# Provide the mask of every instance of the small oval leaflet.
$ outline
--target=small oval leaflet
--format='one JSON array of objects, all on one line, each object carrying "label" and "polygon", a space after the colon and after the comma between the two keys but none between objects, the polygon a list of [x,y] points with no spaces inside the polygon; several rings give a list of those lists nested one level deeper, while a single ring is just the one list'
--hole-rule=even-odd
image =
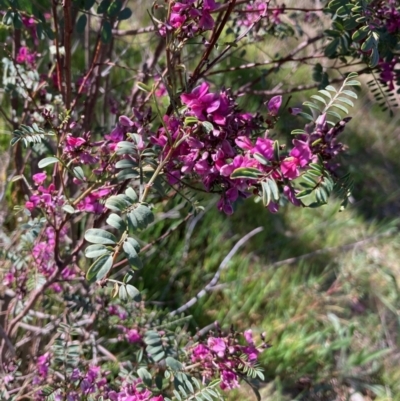
[{"label": "small oval leaflet", "polygon": [[86,275],[87,280],[92,282],[94,281],[98,281],[105,277],[111,269],[113,264],[113,260],[112,255],[103,255],[98,258],[90,267]]},{"label": "small oval leaflet", "polygon": [[86,231],[85,235],[85,239],[89,242],[96,244],[113,245],[116,243],[116,239],[114,235],[105,230],[101,229],[90,229]]}]

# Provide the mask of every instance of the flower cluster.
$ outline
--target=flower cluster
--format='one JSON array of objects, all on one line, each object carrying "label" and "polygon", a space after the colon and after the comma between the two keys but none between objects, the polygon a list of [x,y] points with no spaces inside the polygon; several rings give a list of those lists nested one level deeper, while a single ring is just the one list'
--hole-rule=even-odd
[{"label": "flower cluster", "polygon": [[170,16],[165,25],[161,28],[160,33],[165,35],[167,29],[169,31],[173,30],[179,38],[189,38],[201,32],[213,29],[214,25],[214,20],[212,17],[211,12],[217,8],[217,3],[213,0],[205,0],[197,2],[194,0],[183,0],[172,4]]},{"label": "flower cluster", "polygon": [[29,66],[33,66],[35,64],[37,56],[35,52],[31,52],[26,46],[23,46],[19,48],[18,54],[16,58],[17,63],[21,64],[25,63]]},{"label": "flower cluster", "polygon": [[[176,117],[164,117],[164,125],[153,138],[153,143],[165,148],[162,157],[166,157],[173,145],[172,155],[165,169],[171,184],[182,183],[186,177],[198,177],[206,191],[222,193],[218,208],[228,214],[233,213],[233,203],[240,197],[244,198],[254,193],[254,187],[259,187],[262,180],[267,177],[274,179],[280,185],[286,184],[283,192],[294,205],[300,204],[295,198],[290,182],[299,176],[309,163],[316,160],[310,148],[310,142],[300,138],[294,139],[292,148],[287,156],[276,156],[275,151],[276,142],[267,135],[263,137],[258,136],[257,131],[261,126],[259,117],[241,112],[228,92],[210,93],[208,83],[203,83],[192,91],[181,95],[181,101],[187,107],[180,120]],[[268,114],[267,123],[269,129],[274,126],[282,102],[281,96],[275,96],[267,104]],[[232,174],[239,168],[251,168],[259,171],[259,178],[233,178]],[[279,204],[272,202],[268,207],[273,212],[277,210]],[[252,140],[253,135],[256,139]]]},{"label": "flower cluster", "polygon": [[224,207],[221,203],[220,208],[229,214],[233,212],[231,202],[235,201],[239,196],[248,196],[247,188],[230,179],[229,174],[224,174],[223,169],[237,154],[235,139],[241,135],[248,136],[255,125],[255,120],[251,114],[240,112],[228,91],[224,90],[219,93],[210,93],[209,84],[203,83],[192,91],[181,95],[181,101],[186,107],[186,111],[179,119],[175,116],[164,116],[164,125],[152,139],[153,143],[163,147],[164,151],[161,157],[165,157],[170,151],[173,146],[171,158],[165,169],[171,184],[181,182],[184,177],[197,175],[207,191],[223,192],[229,199]]},{"label": "flower cluster", "polygon": [[25,204],[25,206],[28,210],[32,211],[36,208],[43,208],[46,212],[50,214],[54,214],[58,208],[64,204],[64,200],[62,196],[59,196],[54,184],[52,183],[46,187],[43,185],[47,177],[46,173],[37,173],[32,176],[32,180],[34,181],[36,188],[33,192],[29,199]]},{"label": "flower cluster", "polygon": [[[77,367],[68,369],[66,383],[68,383],[67,387],[61,386],[54,390],[54,400],[78,401],[87,396],[96,397],[103,396],[103,399],[109,401],[164,401],[163,395],[154,395],[152,391],[145,387],[140,379],[132,380],[127,376],[120,381],[112,380],[112,377],[108,378],[110,372],[105,371],[99,366],[95,365],[91,365],[86,368],[81,368]],[[51,366],[54,355],[48,352],[46,354],[39,356],[36,364],[37,374],[34,376],[32,385],[41,386],[52,383],[53,385],[60,379],[52,374]],[[46,397],[42,390],[38,390],[33,397],[34,401],[44,401]],[[12,382],[12,373],[8,378]]]},{"label": "flower cluster", "polygon": [[394,57],[393,59],[389,61],[385,61],[381,60],[378,66],[378,67],[380,71],[380,79],[382,83],[386,84],[389,90],[392,91],[395,89],[395,83],[399,80],[400,76],[399,77],[399,72],[396,68],[397,63],[399,62],[399,58],[398,57]]},{"label": "flower cluster", "polygon": [[256,346],[253,339],[252,330],[244,331],[244,337],[247,345],[240,345],[236,338],[236,333],[231,333],[225,337],[221,336],[217,337],[210,336],[205,344],[199,343],[191,349],[191,359],[193,363],[199,363],[200,367],[200,373],[204,381],[209,380],[215,376],[219,376],[221,380],[220,386],[222,390],[227,390],[239,387],[239,376],[243,371],[244,367],[255,367],[260,350]]},{"label": "flower cluster", "polygon": [[246,27],[249,27],[260,19],[260,17],[263,18],[264,23],[263,23],[266,27],[271,26],[275,26],[281,24],[280,15],[286,11],[284,6],[276,8],[269,10],[268,6],[268,2],[264,0],[257,0],[250,4],[246,4],[243,9],[239,11],[240,13],[240,17],[238,21],[239,25]]},{"label": "flower cluster", "polygon": [[387,29],[390,34],[395,34],[400,32],[400,12],[398,2],[395,0],[389,0],[385,1],[372,1],[367,10],[367,15],[371,17],[371,27],[378,29],[383,27]]}]

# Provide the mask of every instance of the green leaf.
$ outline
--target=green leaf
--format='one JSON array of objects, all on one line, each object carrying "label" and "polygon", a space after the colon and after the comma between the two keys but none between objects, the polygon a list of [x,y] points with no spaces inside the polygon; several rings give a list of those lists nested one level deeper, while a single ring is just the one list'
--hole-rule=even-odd
[{"label": "green leaf", "polygon": [[280,150],[279,143],[276,139],[274,142],[273,148],[274,152],[274,157],[276,161],[279,161],[280,159]]},{"label": "green leaf", "polygon": [[120,0],[113,0],[107,10],[107,13],[110,18],[114,18],[120,11],[122,7],[122,1]]},{"label": "green leaf", "polygon": [[150,372],[146,369],[143,367],[142,367],[137,370],[137,374],[142,380],[146,385],[151,386],[152,380],[152,376]]},{"label": "green leaf", "polygon": [[141,82],[139,82],[136,84],[139,89],[145,92],[150,92],[152,88],[147,85]]},{"label": "green leaf", "polygon": [[119,288],[119,297],[122,301],[126,301],[128,298],[128,297],[125,285],[121,285]]},{"label": "green leaf", "polygon": [[112,245],[116,244],[116,240],[115,236],[111,233],[105,230],[101,229],[91,229],[87,230],[84,237],[88,242],[97,244]]},{"label": "green leaf", "polygon": [[44,24],[43,27],[45,33],[48,38],[48,39],[53,40],[55,39],[55,34],[53,30],[52,30],[48,24]]},{"label": "green leaf", "polygon": [[105,277],[108,274],[112,267],[113,263],[113,259],[112,255],[103,255],[98,258],[90,267],[86,275],[87,280],[91,282],[98,281]]},{"label": "green leaf", "polygon": [[125,285],[126,289],[126,292],[128,297],[136,302],[140,302],[141,300],[141,295],[138,289],[135,287],[129,284],[127,284]]},{"label": "green leaf", "polygon": [[14,13],[10,10],[8,10],[5,14],[2,21],[4,25],[9,26],[13,24]]},{"label": "green leaf", "polygon": [[123,244],[123,249],[127,257],[129,265],[133,268],[142,268],[142,263],[135,248],[130,241],[125,241]]},{"label": "green leaf", "polygon": [[21,15],[17,12],[15,12],[14,15],[13,20],[13,24],[15,29],[21,29],[23,27],[23,23],[21,17]]},{"label": "green leaf", "polygon": [[106,20],[104,22],[103,20],[103,25],[101,29],[101,34],[100,32],[101,39],[103,43],[108,43],[111,41],[112,33],[112,27],[110,22]]},{"label": "green leaf", "polygon": [[325,114],[333,116],[338,119],[340,120],[342,119],[341,115],[334,111],[330,110]]},{"label": "green leaf", "polygon": [[337,108],[341,110],[345,113],[348,114],[348,109],[344,106],[340,104],[334,103],[336,104],[334,104],[331,106]]},{"label": "green leaf", "polygon": [[258,169],[249,167],[240,167],[233,171],[230,177],[232,179],[255,179],[259,178],[262,174]]},{"label": "green leaf", "polygon": [[305,131],[302,129],[296,129],[291,131],[291,135],[300,135],[305,134]]},{"label": "green leaf", "polygon": [[82,14],[78,19],[75,26],[76,31],[78,34],[82,34],[84,32],[87,22],[87,18],[86,14]]},{"label": "green leaf", "polygon": [[374,48],[372,51],[370,60],[369,65],[372,68],[376,67],[378,65],[380,58],[379,52],[377,48]]},{"label": "green leaf", "polygon": [[129,19],[132,15],[132,12],[130,8],[124,8],[118,15],[118,20],[125,20]]},{"label": "green leaf", "polygon": [[315,99],[321,102],[326,105],[327,105],[327,103],[325,99],[320,96],[316,95],[312,95],[311,98]]},{"label": "green leaf", "polygon": [[87,11],[89,11],[94,5],[96,1],[97,0],[85,0],[84,3],[84,9]]},{"label": "green leaf", "polygon": [[85,250],[85,255],[87,258],[94,259],[107,254],[107,255],[110,254],[110,250],[105,247],[104,245],[99,244],[95,244],[93,245],[89,245]]},{"label": "green leaf", "polygon": [[102,14],[106,12],[111,3],[111,1],[109,0],[102,0],[97,10],[97,14]]},{"label": "green leaf", "polygon": [[125,193],[132,201],[132,203],[133,203],[137,202],[138,198],[138,197],[136,193],[133,189],[132,187],[128,187]]},{"label": "green leaf", "polygon": [[327,57],[332,57],[335,53],[338,47],[340,42],[338,38],[335,38],[326,46],[324,52]]},{"label": "green leaf", "polygon": [[313,191],[313,189],[306,189],[301,191],[296,194],[296,198],[299,199],[309,196]]},{"label": "green leaf", "polygon": [[79,166],[73,168],[73,172],[76,178],[77,178],[81,181],[85,181],[85,177],[83,169]]},{"label": "green leaf", "polygon": [[150,209],[146,206],[141,204],[134,210],[128,214],[128,223],[133,230],[142,229],[146,228],[148,224],[149,224],[153,221],[154,217]]},{"label": "green leaf", "polygon": [[368,36],[368,27],[365,26],[361,28],[354,32],[352,36],[352,40],[358,42],[364,39]]},{"label": "green leaf", "polygon": [[361,49],[363,52],[367,52],[373,48],[376,47],[377,44],[375,39],[373,35],[371,33],[366,40],[363,43],[361,47]]},{"label": "green leaf", "polygon": [[120,216],[114,213],[111,213],[108,217],[106,221],[107,223],[108,224],[113,227],[120,231],[122,231],[126,229],[126,225],[125,223]]},{"label": "green leaf", "polygon": [[117,162],[115,166],[117,167],[115,168],[126,169],[132,169],[138,166],[138,164],[132,160],[128,159],[122,159]]},{"label": "green leaf", "polygon": [[304,112],[300,112],[296,115],[298,115],[310,121],[314,121],[314,118],[309,114]]},{"label": "green leaf", "polygon": [[349,106],[354,107],[354,103],[350,100],[346,98],[342,97],[337,97],[336,100],[338,100],[349,105]]},{"label": "green leaf", "polygon": [[71,214],[73,214],[77,211],[73,208],[74,207],[68,204],[65,205],[61,208],[68,213]]},{"label": "green leaf", "polygon": [[274,179],[268,178],[267,181],[266,181],[271,190],[272,197],[274,201],[278,201],[279,199],[279,190],[276,182]]},{"label": "green leaf", "polygon": [[58,158],[54,157],[47,157],[39,161],[38,166],[39,168],[43,168],[47,166],[58,162],[59,161]]},{"label": "green leaf", "polygon": [[269,186],[265,181],[261,182],[262,192],[262,198],[264,206],[268,206],[271,201],[271,190]]},{"label": "green leaf", "polygon": [[264,165],[269,165],[270,163],[271,162],[262,155],[262,154],[255,152],[253,155],[254,158],[260,163]]},{"label": "green leaf", "polygon": [[133,246],[137,253],[139,253],[141,248],[138,242],[138,241],[131,237],[129,237],[125,240],[128,242]]},{"label": "green leaf", "polygon": [[214,127],[213,124],[207,121],[203,121],[202,123],[201,121],[201,124],[205,130],[207,134],[209,134],[213,131]]},{"label": "green leaf", "polygon": [[309,108],[317,110],[319,112],[321,112],[321,108],[317,105],[311,102],[307,101],[303,102],[303,105],[309,107]]},{"label": "green leaf", "polygon": [[183,370],[183,366],[182,363],[175,359],[171,357],[167,357],[166,360],[166,365],[172,369],[170,370],[177,371],[181,371]]},{"label": "green leaf", "polygon": [[336,87],[335,89],[333,86],[329,85],[325,87],[325,89],[334,93],[337,93]]},{"label": "green leaf", "polygon": [[322,89],[323,90],[319,90],[319,94],[320,93],[324,95],[330,99],[328,100],[332,100],[332,96],[331,93],[326,90]]},{"label": "green leaf", "polygon": [[350,90],[342,90],[342,93],[347,95],[348,96],[349,96],[356,99],[358,98],[357,94]]},{"label": "green leaf", "polygon": [[199,122],[197,118],[198,117],[190,116],[188,117],[186,117],[184,121],[184,125],[186,126],[191,124],[195,124]]},{"label": "green leaf", "polygon": [[131,200],[129,197],[122,195],[113,195],[107,199],[104,206],[110,210],[117,212],[122,212],[126,209],[130,207],[132,204]]}]

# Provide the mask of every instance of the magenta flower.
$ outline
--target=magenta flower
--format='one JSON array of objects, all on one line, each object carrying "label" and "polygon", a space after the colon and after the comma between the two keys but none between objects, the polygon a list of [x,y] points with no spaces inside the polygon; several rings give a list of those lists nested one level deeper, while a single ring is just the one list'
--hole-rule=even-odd
[{"label": "magenta flower", "polygon": [[67,146],[66,144],[65,150],[69,152],[72,152],[79,148],[86,143],[86,140],[84,138],[80,138],[74,137],[71,135],[67,135],[66,140]]},{"label": "magenta flower", "polygon": [[26,63],[32,65],[35,63],[36,54],[35,53],[31,53],[27,47],[23,46],[21,47],[20,48],[18,54],[16,58],[17,63],[21,63],[19,64]]},{"label": "magenta flower", "polygon": [[43,379],[47,377],[49,365],[50,365],[50,353],[48,352],[38,358],[37,363],[37,369],[39,376]]},{"label": "magenta flower", "polygon": [[139,333],[136,329],[131,329],[126,333],[126,337],[129,343],[137,343],[141,342],[141,338],[142,339]]},{"label": "magenta flower", "polygon": [[271,140],[266,138],[257,138],[256,143],[252,151],[254,153],[259,153],[264,156],[267,160],[273,160],[274,156],[274,141]]},{"label": "magenta flower", "polygon": [[210,352],[208,348],[202,344],[199,344],[193,349],[192,354],[192,358],[193,362],[195,362],[199,360],[203,360],[209,357],[210,356]]},{"label": "magenta flower", "polygon": [[37,173],[32,176],[32,178],[36,185],[41,185],[46,179],[46,173]]},{"label": "magenta flower", "polygon": [[253,145],[251,141],[248,137],[244,136],[240,136],[235,139],[235,141],[236,145],[240,148],[244,150],[251,150],[253,149]]},{"label": "magenta flower", "polygon": [[268,103],[268,109],[270,113],[272,116],[276,116],[278,113],[282,103],[282,96],[278,95],[271,98]]},{"label": "magenta flower", "polygon": [[3,282],[3,283],[5,286],[9,286],[15,281],[15,277],[13,272],[12,274],[11,270],[4,275]]},{"label": "magenta flower", "polygon": [[293,140],[294,146],[290,153],[290,157],[284,159],[281,164],[281,170],[285,178],[292,179],[299,177],[299,168],[304,167],[308,164],[311,159],[312,155],[309,145],[305,142],[296,139]]},{"label": "magenta flower", "polygon": [[240,387],[239,386],[238,378],[237,374],[230,370],[221,370],[221,382],[220,386],[222,390],[229,390]]},{"label": "magenta flower", "polygon": [[208,114],[215,112],[220,106],[220,101],[216,95],[208,92],[209,88],[209,84],[203,83],[194,89],[191,93],[187,94],[182,94],[181,97],[182,102],[190,108],[197,118],[204,120]]},{"label": "magenta flower", "polygon": [[284,186],[283,192],[288,199],[293,205],[297,206],[301,206],[301,204],[300,200],[296,198],[294,189],[289,186],[285,185],[287,186]]},{"label": "magenta flower", "polygon": [[221,338],[209,337],[207,343],[210,349],[214,352],[220,357],[223,357],[226,349],[226,345],[225,341]]},{"label": "magenta flower", "polygon": [[244,331],[244,336],[246,341],[249,345],[253,345],[254,343],[252,332],[252,330],[251,329]]},{"label": "magenta flower", "polygon": [[124,115],[121,115],[119,118],[119,122],[122,126],[127,127],[131,127],[135,125],[133,121],[128,117]]}]

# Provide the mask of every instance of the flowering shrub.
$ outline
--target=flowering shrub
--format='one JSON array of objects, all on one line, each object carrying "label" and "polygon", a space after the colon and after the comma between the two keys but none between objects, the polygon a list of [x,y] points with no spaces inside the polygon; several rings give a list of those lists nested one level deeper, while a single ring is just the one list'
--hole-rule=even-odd
[{"label": "flowering shrub", "polygon": [[[7,38],[3,69],[3,86],[9,103],[1,115],[14,133],[11,141],[15,171],[6,200],[17,212],[9,229],[1,266],[7,302],[5,318],[0,327],[1,398],[11,400],[100,400],[123,401],[145,400],[222,399],[226,391],[238,387],[243,379],[256,389],[263,375],[256,359],[268,347],[262,334],[253,337],[251,330],[225,332],[216,324],[191,336],[184,313],[193,303],[183,305],[176,311],[151,309],[139,284],[140,269],[147,268],[140,255],[169,235],[170,231],[146,246],[140,234],[153,223],[167,198],[180,197],[184,203],[186,220],[203,209],[195,194],[204,192],[218,194],[217,208],[224,214],[232,215],[239,199],[253,197],[274,214],[286,202],[298,207],[316,207],[326,204],[331,194],[341,198],[345,207],[351,193],[351,178],[340,170],[340,154],[347,149],[338,138],[351,118],[346,116],[357,98],[358,74],[379,70],[380,81],[393,91],[397,85],[396,56],[399,34],[399,11],[395,3],[331,1],[325,9],[291,8],[268,1],[219,3],[213,0],[154,3],[149,12],[152,25],[124,31],[119,26],[134,20],[131,9],[121,0],[45,2],[39,6],[3,0],[3,24]],[[342,63],[352,71],[330,80],[328,67],[314,66],[315,87],[323,88],[300,107],[288,108],[284,95],[300,88],[288,88],[286,92],[257,90],[257,80],[230,89],[214,83],[213,75],[257,67],[257,63],[228,67],[225,62],[247,35],[254,43],[264,36],[284,39],[296,34],[287,19],[318,25],[316,16],[324,12],[331,17],[333,28],[325,33],[334,39],[326,45],[320,33],[290,54],[262,64],[276,66],[318,58],[322,55],[296,58],[296,54],[319,39],[326,57]],[[152,35],[154,42],[149,42],[151,58],[144,60],[118,41],[118,37]],[[285,111],[296,128],[290,141],[278,136],[279,120]],[[258,113],[244,107],[238,95],[264,94]],[[345,57],[352,56],[366,64],[358,69]],[[135,65],[123,64],[125,52],[128,60],[141,58]],[[134,70],[133,87],[126,87]],[[380,45],[379,37],[385,38],[387,46]]]}]

